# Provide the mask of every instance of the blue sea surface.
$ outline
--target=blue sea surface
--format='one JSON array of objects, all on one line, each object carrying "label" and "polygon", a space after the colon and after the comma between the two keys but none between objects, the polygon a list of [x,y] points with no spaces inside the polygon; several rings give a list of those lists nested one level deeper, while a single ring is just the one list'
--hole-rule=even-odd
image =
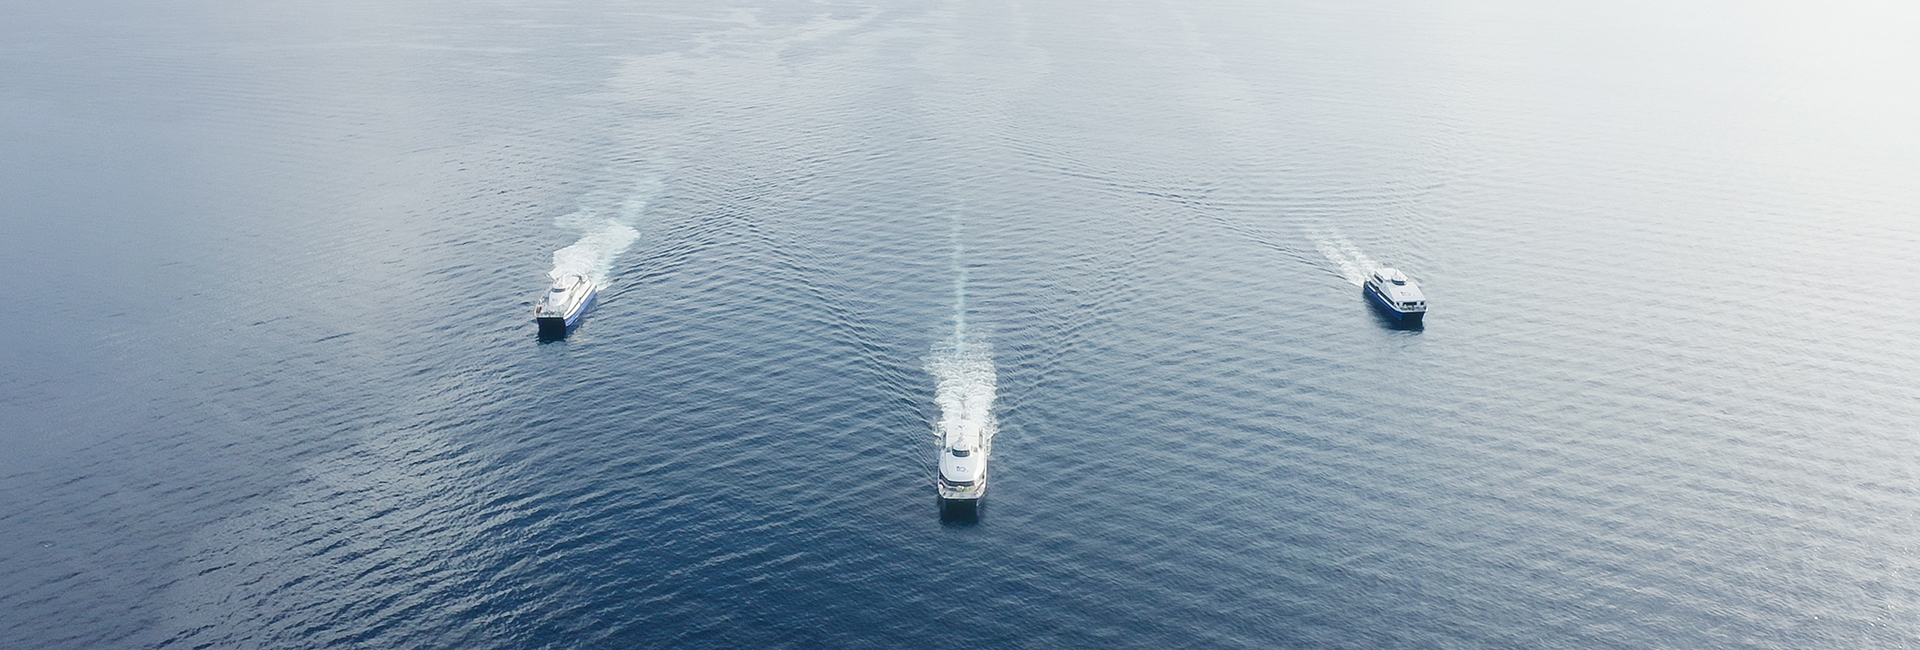
[{"label": "blue sea surface", "polygon": [[[0,648],[1916,648],[1920,636],[1920,267],[1920,5],[1892,2],[1754,6],[1698,0],[1580,5],[1467,0],[1255,3],[939,1],[743,2],[15,0],[0,15],[0,468]],[[993,421],[988,497],[972,512],[942,508],[933,491],[939,424],[969,398]],[[554,272],[596,277],[600,303],[565,340],[540,341],[530,311]],[[1422,286],[1432,308],[1421,328],[1387,321],[1361,297],[1361,273],[1398,267]]]}]

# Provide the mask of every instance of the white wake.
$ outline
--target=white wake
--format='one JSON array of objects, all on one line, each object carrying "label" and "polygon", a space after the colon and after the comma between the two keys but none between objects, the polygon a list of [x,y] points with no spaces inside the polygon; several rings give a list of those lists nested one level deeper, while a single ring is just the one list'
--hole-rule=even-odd
[{"label": "white wake", "polygon": [[937,344],[927,362],[927,370],[933,375],[936,385],[935,402],[941,409],[941,418],[935,427],[944,446],[974,447],[986,451],[998,426],[991,410],[996,396],[996,373],[988,346],[981,343],[968,344],[957,339]]},{"label": "white wake", "polygon": [[991,439],[998,430],[992,410],[996,395],[997,374],[992,361],[990,344],[971,340],[967,329],[966,290],[967,274],[960,261],[963,251],[958,242],[958,228],[956,224],[954,256],[954,327],[952,336],[935,344],[926,362],[926,368],[935,380],[935,402],[941,409],[941,418],[935,427],[943,446],[970,446],[990,454]]},{"label": "white wake", "polygon": [[604,285],[616,259],[641,238],[639,225],[649,203],[663,187],[664,179],[662,174],[650,174],[623,192],[592,192],[583,197],[576,211],[556,217],[555,226],[577,232],[581,235],[577,242],[553,252],[553,268],[548,274],[555,279],[570,274],[585,275],[597,285]]},{"label": "white wake", "polygon": [[1362,285],[1369,274],[1382,266],[1363,253],[1344,237],[1335,233],[1317,238],[1316,247],[1338,270],[1339,274],[1347,281],[1356,286]]}]

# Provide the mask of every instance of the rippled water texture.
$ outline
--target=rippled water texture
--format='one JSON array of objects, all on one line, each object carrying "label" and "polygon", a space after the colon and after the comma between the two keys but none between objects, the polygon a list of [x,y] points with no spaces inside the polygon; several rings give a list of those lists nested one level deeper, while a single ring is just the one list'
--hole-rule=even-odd
[{"label": "rippled water texture", "polygon": [[[1920,344],[1920,155],[1920,11],[1912,4],[1521,3],[841,2],[50,2],[19,0],[0,10],[0,300],[10,332],[0,347],[0,648],[1895,648],[1920,646]],[[959,416],[992,434],[992,489],[976,517],[945,517],[932,488],[940,422]],[[567,340],[540,342],[529,312],[552,272],[599,278],[600,304]],[[1405,270],[1432,303],[1424,328],[1397,328],[1369,310],[1355,281],[1380,264]]]}]

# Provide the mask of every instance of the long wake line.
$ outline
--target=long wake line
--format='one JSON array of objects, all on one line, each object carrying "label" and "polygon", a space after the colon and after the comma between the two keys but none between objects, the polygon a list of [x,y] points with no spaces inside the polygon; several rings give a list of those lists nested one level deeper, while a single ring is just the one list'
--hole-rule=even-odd
[{"label": "long wake line", "polygon": [[925,366],[936,382],[935,401],[941,408],[941,418],[935,429],[945,446],[969,443],[986,453],[998,425],[991,411],[997,388],[997,375],[991,359],[991,346],[987,343],[970,341],[967,326],[966,288],[968,276],[964,266],[964,249],[960,237],[960,224],[956,217],[953,231],[954,303],[952,336],[935,344]]},{"label": "long wake line", "polygon": [[966,299],[965,290],[968,277],[963,263],[964,255],[964,245],[960,237],[960,226],[957,218],[954,223],[952,238],[953,242],[952,263],[954,274],[954,340],[957,348],[964,354],[966,344]]}]

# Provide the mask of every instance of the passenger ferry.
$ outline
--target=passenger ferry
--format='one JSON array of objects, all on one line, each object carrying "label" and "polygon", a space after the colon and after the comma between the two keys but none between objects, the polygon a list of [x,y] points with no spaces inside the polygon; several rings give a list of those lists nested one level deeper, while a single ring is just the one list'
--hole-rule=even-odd
[{"label": "passenger ferry", "polygon": [[952,501],[980,499],[986,490],[988,447],[977,429],[977,423],[964,423],[957,426],[952,425],[944,438],[938,461],[937,489],[940,498]]},{"label": "passenger ferry", "polygon": [[562,337],[578,325],[582,317],[594,304],[597,296],[597,287],[583,275],[571,274],[558,277],[536,307],[535,314],[541,337]]},{"label": "passenger ferry", "polygon": [[1405,324],[1420,324],[1428,307],[1423,294],[1416,284],[1399,271],[1391,268],[1382,268],[1374,271],[1365,281],[1363,291],[1370,301],[1392,317]]}]

